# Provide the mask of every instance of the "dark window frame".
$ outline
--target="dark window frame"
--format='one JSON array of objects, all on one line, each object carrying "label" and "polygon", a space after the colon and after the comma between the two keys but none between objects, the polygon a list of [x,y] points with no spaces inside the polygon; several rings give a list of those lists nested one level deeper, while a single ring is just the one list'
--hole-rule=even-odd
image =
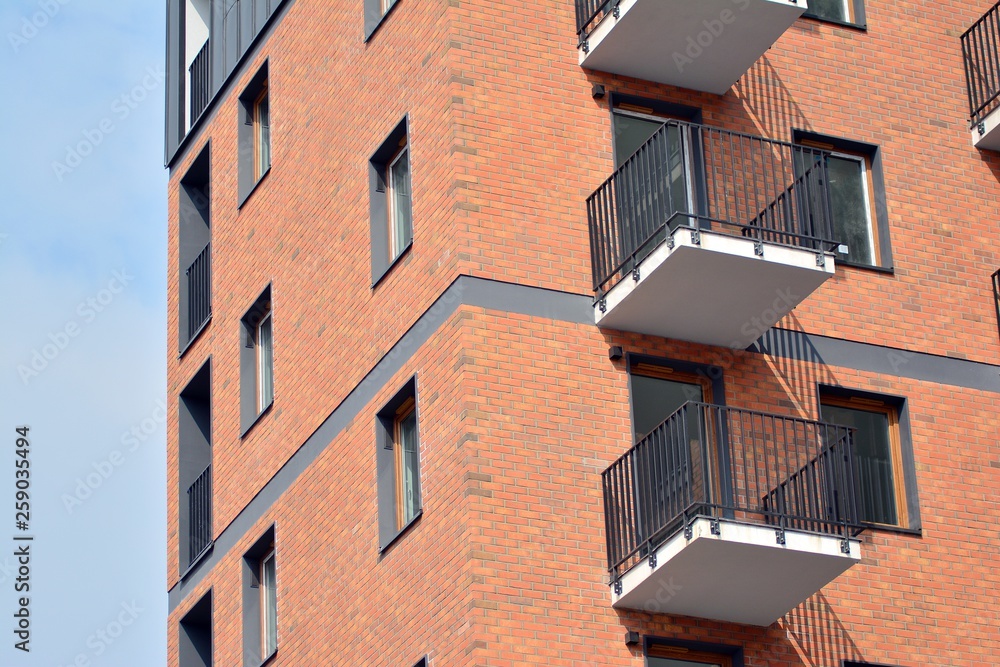
[{"label": "dark window frame", "polygon": [[897,516],[905,515],[905,524],[895,525],[860,521],[866,528],[883,531],[922,535],[922,529],[916,471],[908,402],[906,397],[818,383],[816,394],[816,404],[817,414],[822,421],[822,408],[825,398],[835,399],[829,404],[834,405],[848,401],[852,398],[860,399],[856,406],[857,410],[882,412],[874,403],[880,403],[886,408],[895,412],[897,440],[893,445],[899,447],[898,456],[903,477],[900,481],[893,477],[894,485],[902,484],[895,497],[905,500],[905,507],[901,508],[897,507]]},{"label": "dark window frame", "polygon": [[[238,142],[238,208],[241,208],[273,169],[274,163],[273,148],[274,144],[273,121],[273,81],[270,75],[269,59],[265,59],[238,98],[239,113]],[[269,160],[266,168],[258,174],[258,136],[259,126],[256,116],[258,102],[265,94],[268,100],[269,134]]]},{"label": "dark window frame", "polygon": [[863,157],[870,169],[871,199],[869,203],[872,217],[870,232],[873,236],[877,255],[875,264],[865,264],[844,259],[838,254],[835,261],[839,265],[888,273],[894,273],[890,225],[887,205],[882,150],[878,145],[826,135],[809,131],[792,129],[792,143],[819,146],[837,152]]},{"label": "dark window frame", "polygon": [[853,20],[845,21],[827,17],[813,13],[808,8],[802,17],[813,19],[822,22],[863,30],[867,30],[866,12],[864,2],[864,0],[851,0],[853,15]]},{"label": "dark window frame", "polygon": [[[376,414],[376,462],[378,481],[378,521],[380,554],[384,554],[399,538],[417,524],[423,514],[424,506],[422,475],[422,458],[420,454],[420,414],[417,376],[412,376],[402,387]],[[399,456],[398,423],[409,414],[415,415],[415,434],[417,449],[416,492],[416,508],[412,517],[407,520],[400,517],[399,508],[402,501],[400,494],[400,469],[397,462]],[[412,411],[406,407],[412,400]]]},{"label": "dark window frame", "polygon": [[[211,189],[211,140],[208,140],[198,152],[179,183],[178,228],[178,358],[182,358],[195,342],[208,327],[211,321],[212,281],[209,272],[209,310],[207,318],[193,334],[189,335],[189,277],[187,271],[204,247],[211,244],[212,232]],[[209,251],[209,265],[211,265],[211,251]]]},{"label": "dark window frame", "polygon": [[364,42],[367,43],[386,20],[389,15],[401,4],[402,0],[392,0],[390,5],[387,9],[383,9],[385,0],[364,0]]},{"label": "dark window frame", "polygon": [[277,626],[278,619],[277,556],[276,525],[272,524],[254,544],[244,553],[242,562],[243,646],[243,667],[259,667],[271,661],[278,652],[280,645],[277,636],[274,649],[264,656],[264,607],[266,603],[261,579],[262,565],[268,556],[273,556],[275,564],[275,607],[274,612]]},{"label": "dark window frame", "polygon": [[683,651],[688,651],[700,654],[712,654],[728,659],[732,667],[744,667],[744,655],[742,646],[708,642],[674,639],[656,636],[645,636],[643,643],[643,653],[646,665],[651,667],[650,659],[656,659],[662,656],[650,655],[651,651],[654,655],[658,646],[666,649],[679,649]]},{"label": "dark window frame", "polygon": [[[273,290],[273,284],[269,282],[254,302],[243,315],[240,321],[240,438],[245,437],[253,427],[267,413],[272,409],[275,399],[275,382],[273,358],[275,336]],[[260,405],[260,378],[259,365],[260,345],[257,339],[258,324],[268,316],[271,322],[271,376],[270,399],[264,406]]]},{"label": "dark window frame", "polygon": [[[191,532],[189,500],[187,490],[213,462],[212,370],[212,358],[208,357],[186,383],[178,395],[177,416],[178,422],[178,514],[177,518],[179,571],[183,580],[213,551],[214,540],[210,539],[207,545],[193,559],[189,558]],[[214,512],[214,502],[209,498],[209,515]],[[213,516],[209,516],[210,537]]]},{"label": "dark window frame", "polygon": [[[215,645],[214,626],[214,600],[213,589],[209,588],[191,607],[184,615],[178,623],[178,661],[179,667],[212,667],[214,663],[214,649]],[[203,633],[207,621],[207,635]]]},{"label": "dark window frame", "polygon": [[[413,162],[412,139],[409,130],[410,121],[408,113],[393,128],[369,159],[369,187],[371,251],[371,280],[373,290],[381,281],[411,250],[414,236],[413,213]],[[404,149],[407,153],[409,177],[410,219],[409,238],[392,255],[390,239],[390,227],[392,223],[389,186],[389,168],[395,158],[401,154]]]}]

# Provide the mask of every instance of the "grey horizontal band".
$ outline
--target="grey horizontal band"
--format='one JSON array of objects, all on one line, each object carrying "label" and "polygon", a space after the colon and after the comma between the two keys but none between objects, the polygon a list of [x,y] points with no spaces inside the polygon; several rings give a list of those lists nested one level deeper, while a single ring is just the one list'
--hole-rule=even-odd
[{"label": "grey horizontal band", "polygon": [[[386,384],[461,306],[469,306],[585,325],[594,323],[593,298],[586,296],[460,275],[333,411],[320,426],[219,535],[210,554],[194,567],[185,578],[169,591],[168,606],[172,612],[207,574],[268,511],[325,449],[361,412]],[[781,329],[772,329],[750,349],[777,357],[877,373],[966,388],[1000,393],[1000,367],[987,364],[848,341]]]}]

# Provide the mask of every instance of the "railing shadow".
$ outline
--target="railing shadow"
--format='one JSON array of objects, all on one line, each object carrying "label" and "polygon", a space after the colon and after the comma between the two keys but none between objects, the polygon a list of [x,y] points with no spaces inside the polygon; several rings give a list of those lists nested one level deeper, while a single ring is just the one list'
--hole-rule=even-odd
[{"label": "railing shadow", "polygon": [[732,90],[760,132],[766,137],[787,140],[792,128],[807,130],[812,129],[805,114],[796,102],[765,54],[737,81]]},{"label": "railing shadow", "polygon": [[815,397],[818,385],[838,385],[837,380],[820,353],[812,343],[794,313],[789,313],[779,323],[783,328],[772,328],[767,331],[754,343],[753,348],[767,357],[769,363],[778,378],[783,384],[789,399],[789,407],[797,408],[805,416],[814,415],[817,405],[805,406],[798,403],[800,397]]},{"label": "railing shadow", "polygon": [[823,593],[819,592],[787,614],[778,623],[784,629],[788,641],[794,644],[796,651],[807,659],[806,664],[820,666],[842,665],[844,660],[861,662],[863,656]]}]

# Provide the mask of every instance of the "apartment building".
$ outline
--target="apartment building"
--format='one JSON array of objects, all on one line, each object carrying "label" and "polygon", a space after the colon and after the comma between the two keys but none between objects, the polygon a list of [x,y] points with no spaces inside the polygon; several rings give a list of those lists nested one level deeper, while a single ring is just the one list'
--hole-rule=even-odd
[{"label": "apartment building", "polygon": [[1000,10],[985,0],[515,0],[167,0],[168,330],[168,566],[170,667],[289,665],[476,666],[841,667],[993,664],[1000,647],[998,631],[1000,320],[1000,153]]}]

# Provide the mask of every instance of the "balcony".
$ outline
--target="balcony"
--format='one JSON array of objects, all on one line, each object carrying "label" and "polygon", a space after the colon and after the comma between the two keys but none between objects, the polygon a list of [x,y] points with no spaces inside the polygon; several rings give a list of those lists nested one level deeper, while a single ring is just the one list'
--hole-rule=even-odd
[{"label": "balcony", "polygon": [[829,278],[834,271],[832,231],[825,151],[678,121],[668,121],[587,199],[595,293],[595,318],[598,326],[740,349],[747,347]]},{"label": "balcony", "polygon": [[962,35],[961,40],[966,77],[969,107],[972,129],[972,141],[974,146],[981,149],[1000,150],[1000,115],[997,111],[1000,97],[1000,4],[999,2]]},{"label": "balcony", "polygon": [[619,0],[576,0],[577,27],[580,43],[579,63],[582,67],[721,95],[725,93],[775,42],[808,7],[805,0]]},{"label": "balcony", "polygon": [[187,302],[188,310],[188,340],[192,339],[205,324],[211,315],[211,244],[208,244],[195,259],[186,271],[188,298]]},{"label": "balcony", "polygon": [[189,70],[190,125],[194,124],[207,106],[211,98],[210,40],[206,40],[190,65]]},{"label": "balcony", "polygon": [[847,427],[689,401],[602,473],[606,531],[613,606],[762,626],[770,625],[860,560],[858,505],[859,484],[853,450],[853,430]]},{"label": "balcony", "polygon": [[189,521],[188,525],[189,541],[188,565],[192,565],[211,544],[212,540],[211,515],[212,482],[211,475],[211,465],[209,465],[190,486],[187,491],[188,497]]}]

